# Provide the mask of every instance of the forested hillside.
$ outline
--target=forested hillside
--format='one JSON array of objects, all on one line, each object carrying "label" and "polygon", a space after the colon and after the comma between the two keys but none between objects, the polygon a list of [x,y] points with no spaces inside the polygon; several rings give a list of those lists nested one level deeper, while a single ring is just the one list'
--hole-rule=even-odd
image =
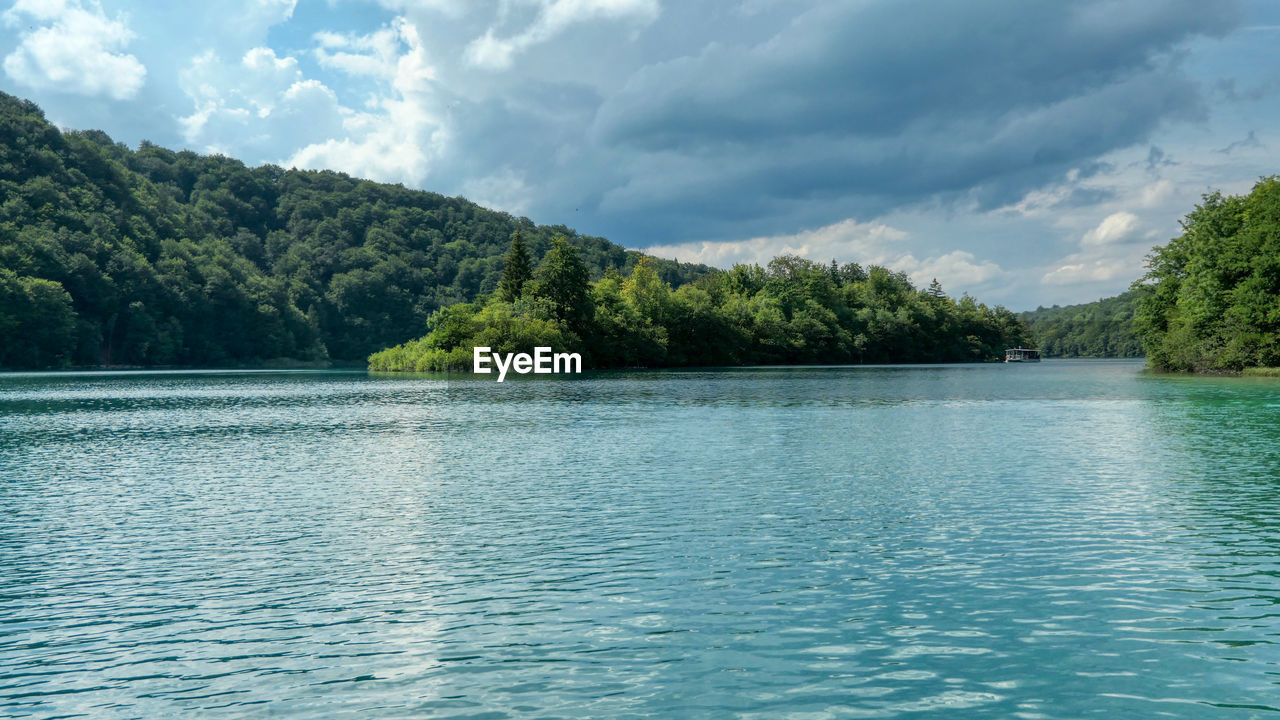
[{"label": "forested hillside", "polygon": [[[479,302],[451,306],[432,316],[432,332],[424,338],[376,353],[370,359],[370,369],[397,371],[471,370],[473,347],[488,347],[500,353],[529,352],[542,345],[560,352],[580,352],[588,368],[691,366],[989,361],[1001,358],[1004,348],[1029,343],[1025,325],[1008,309],[983,305],[970,297],[948,298],[936,282],[927,290],[916,289],[905,274],[874,266],[820,264],[794,256],[777,257],[766,266],[738,265],[728,271],[708,274],[675,290],[662,280],[652,260],[644,259],[627,275],[613,271],[591,284],[575,247],[558,240],[536,271],[530,272],[524,262],[508,262],[499,292]],[[514,240],[509,258],[520,256],[520,240]]]},{"label": "forested hillside", "polygon": [[1249,194],[1240,197],[1211,193],[1182,222],[1183,234],[1154,250],[1145,279],[1153,290],[1139,302],[1136,324],[1152,366],[1160,369],[1203,372],[1233,372],[1248,368],[1280,366],[1280,178],[1274,176],[1260,180]]},{"label": "forested hillside", "polygon": [[[608,268],[628,273],[642,254],[561,226],[545,227],[456,198],[350,178],[340,173],[285,170],[271,165],[253,168],[226,157],[172,151],[145,143],[135,151],[96,131],[62,132],[47,122],[37,106],[0,92],[0,338],[0,367],[54,367],[72,365],[235,365],[277,360],[363,359],[372,351],[424,334],[428,316],[440,307],[470,300],[496,289],[510,235],[520,228],[535,261],[545,253],[553,235],[563,235],[578,249],[591,277],[602,277]],[[704,274],[709,268],[661,260],[653,264],[662,280],[677,286]]]},{"label": "forested hillside", "polygon": [[1146,294],[1146,289],[1135,289],[1114,297],[1102,299],[1091,303],[1064,306],[1042,307],[1020,314],[1021,319],[1027,323],[1037,347],[1045,357],[1111,358],[1143,357],[1143,350],[1134,325],[1134,317],[1139,300]]}]

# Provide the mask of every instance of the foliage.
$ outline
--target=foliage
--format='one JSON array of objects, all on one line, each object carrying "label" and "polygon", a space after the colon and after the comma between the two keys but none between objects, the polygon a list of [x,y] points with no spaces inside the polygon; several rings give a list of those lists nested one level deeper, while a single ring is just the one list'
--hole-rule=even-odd
[{"label": "foliage", "polygon": [[532,278],[532,265],[520,230],[518,228],[513,235],[511,245],[504,259],[504,266],[499,284],[499,291],[502,298],[508,302],[512,302],[521,295],[525,284]]},{"label": "foliage", "polygon": [[1066,306],[1041,307],[1019,315],[1026,322],[1038,348],[1045,357],[1110,358],[1143,357],[1143,350],[1134,325],[1134,317],[1138,303],[1147,292],[1147,288],[1137,288],[1117,296],[1103,299],[1090,303]]},{"label": "foliage", "polygon": [[936,292],[916,289],[905,275],[881,267],[827,266],[793,256],[777,257],[766,266],[739,265],[726,272],[713,272],[674,290],[661,278],[656,261],[645,257],[626,275],[612,270],[592,284],[574,264],[572,246],[555,241],[536,278],[513,303],[498,294],[439,310],[432,318],[428,336],[371,355],[370,369],[392,371],[469,370],[473,347],[486,346],[500,352],[531,352],[540,345],[562,352],[582,352],[586,367],[603,368],[757,364],[994,361],[1006,347],[1030,344],[1027,328],[1017,316],[1003,307],[991,308],[966,295],[957,301]]},{"label": "foliage", "polygon": [[75,325],[70,296],[60,284],[43,279],[20,276],[8,269],[0,268],[0,336],[5,340],[0,345],[0,366],[36,367],[65,365],[73,349]]},{"label": "foliage", "polygon": [[[65,365],[245,365],[280,358],[307,361],[363,359],[372,351],[422,335],[434,310],[492,293],[500,284],[508,241],[519,230],[529,266],[549,250],[552,236],[565,236],[592,277],[600,278],[610,269],[628,273],[643,254],[561,227],[544,227],[455,198],[355,179],[339,173],[286,170],[271,165],[251,169],[234,159],[167,150],[145,142],[135,151],[96,131],[63,133],[48,123],[35,105],[0,93],[0,268],[5,268],[0,367],[45,367]],[[706,273],[710,268],[656,259],[655,268],[665,282],[678,286]],[[64,300],[69,297],[71,315],[68,324]]]},{"label": "foliage", "polygon": [[586,328],[593,314],[593,306],[588,295],[589,273],[576,248],[569,244],[565,237],[558,236],[552,239],[552,245],[535,274],[531,290],[532,297],[545,303],[555,320],[572,330],[579,331]]},{"label": "foliage", "polygon": [[1151,287],[1139,303],[1136,324],[1151,365],[1157,369],[1202,372],[1232,372],[1253,366],[1270,367],[1280,365],[1280,178],[1271,177],[1261,179],[1247,196],[1233,196],[1211,193],[1182,222],[1183,233],[1164,246],[1155,248],[1148,259],[1148,271],[1140,282]]}]

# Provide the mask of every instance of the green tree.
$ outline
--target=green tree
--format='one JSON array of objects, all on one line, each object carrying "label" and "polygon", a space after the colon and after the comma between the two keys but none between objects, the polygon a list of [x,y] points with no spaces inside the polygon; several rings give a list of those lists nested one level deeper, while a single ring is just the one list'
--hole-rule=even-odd
[{"label": "green tree", "polygon": [[534,296],[545,301],[556,319],[572,331],[579,332],[585,328],[594,312],[589,293],[589,271],[580,258],[578,250],[563,236],[556,236],[535,275]]},{"label": "green tree", "polygon": [[940,282],[935,278],[933,278],[926,292],[930,296],[936,299],[941,299],[947,297]]},{"label": "green tree", "polygon": [[504,267],[499,286],[500,297],[507,302],[513,302],[521,296],[525,285],[532,277],[533,273],[531,261],[520,231],[518,228],[512,236],[511,244],[504,260]]},{"label": "green tree", "polygon": [[[633,267],[643,255],[562,226],[544,227],[455,198],[365,181],[334,172],[287,171],[275,166],[250,167],[231,158],[167,150],[146,142],[134,151],[98,131],[64,132],[49,124],[35,105],[0,93],[0,265],[19,276],[58,283],[71,298],[70,363],[244,365],[281,357],[299,360],[354,359],[421,334],[432,311],[500,291],[504,273],[529,280],[531,266],[546,252],[554,235],[565,235],[592,276]],[[708,267],[655,259],[660,278],[676,287],[710,273]],[[518,230],[526,262],[503,262]],[[62,354],[41,352],[20,362],[62,362]],[[11,350],[0,363],[17,364],[18,353]],[[517,299],[508,281],[504,298]]]},{"label": "green tree", "polygon": [[635,310],[643,321],[652,324],[661,324],[665,321],[670,300],[671,289],[658,275],[655,264],[651,258],[642,258],[633,269],[630,276],[622,284],[622,296]]},{"label": "green tree", "polygon": [[60,284],[44,279],[19,276],[11,270],[0,268],[0,366],[35,368],[67,365],[74,347],[76,320],[70,296]]},{"label": "green tree", "polygon": [[1182,222],[1183,233],[1164,246],[1155,248],[1148,258],[1148,272],[1135,288],[1147,291],[1138,304],[1135,322],[1150,364],[1159,369],[1199,372],[1232,372],[1253,366],[1280,366],[1280,178],[1270,177],[1261,179],[1247,196],[1231,196],[1211,192]]}]

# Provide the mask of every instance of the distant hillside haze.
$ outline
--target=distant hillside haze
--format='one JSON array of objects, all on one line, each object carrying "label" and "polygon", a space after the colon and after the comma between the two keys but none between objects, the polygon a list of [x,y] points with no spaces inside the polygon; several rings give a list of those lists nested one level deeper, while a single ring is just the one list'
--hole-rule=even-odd
[{"label": "distant hillside haze", "polygon": [[[643,254],[562,226],[543,226],[457,198],[349,177],[341,173],[286,170],[270,165],[252,168],[230,158],[171,151],[145,142],[135,151],[97,131],[63,132],[49,123],[35,104],[0,93],[0,335],[0,366],[29,368],[109,365],[244,365],[275,361],[363,360],[369,353],[425,334],[431,312],[496,290],[511,236],[519,228],[535,264],[560,234],[576,247],[593,278],[610,269],[628,273]],[[708,267],[660,260],[653,264],[662,280],[678,287],[712,270]]]},{"label": "distant hillside haze", "polygon": [[1115,296],[1088,303],[1065,306],[1042,307],[1020,314],[1020,318],[1027,324],[1037,346],[1045,357],[1084,358],[1137,358],[1145,356],[1134,322],[1139,301],[1150,291],[1144,289],[1137,289]]}]

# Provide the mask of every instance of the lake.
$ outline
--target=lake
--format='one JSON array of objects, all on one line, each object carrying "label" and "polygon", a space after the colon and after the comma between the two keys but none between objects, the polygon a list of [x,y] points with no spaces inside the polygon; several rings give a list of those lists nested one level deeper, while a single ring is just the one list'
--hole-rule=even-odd
[{"label": "lake", "polygon": [[354,371],[0,374],[0,718],[817,718],[960,717],[1271,717],[1280,696],[1280,380],[1149,376],[1138,363],[1049,361],[1042,364],[763,369],[620,373],[505,381],[376,376]]}]

